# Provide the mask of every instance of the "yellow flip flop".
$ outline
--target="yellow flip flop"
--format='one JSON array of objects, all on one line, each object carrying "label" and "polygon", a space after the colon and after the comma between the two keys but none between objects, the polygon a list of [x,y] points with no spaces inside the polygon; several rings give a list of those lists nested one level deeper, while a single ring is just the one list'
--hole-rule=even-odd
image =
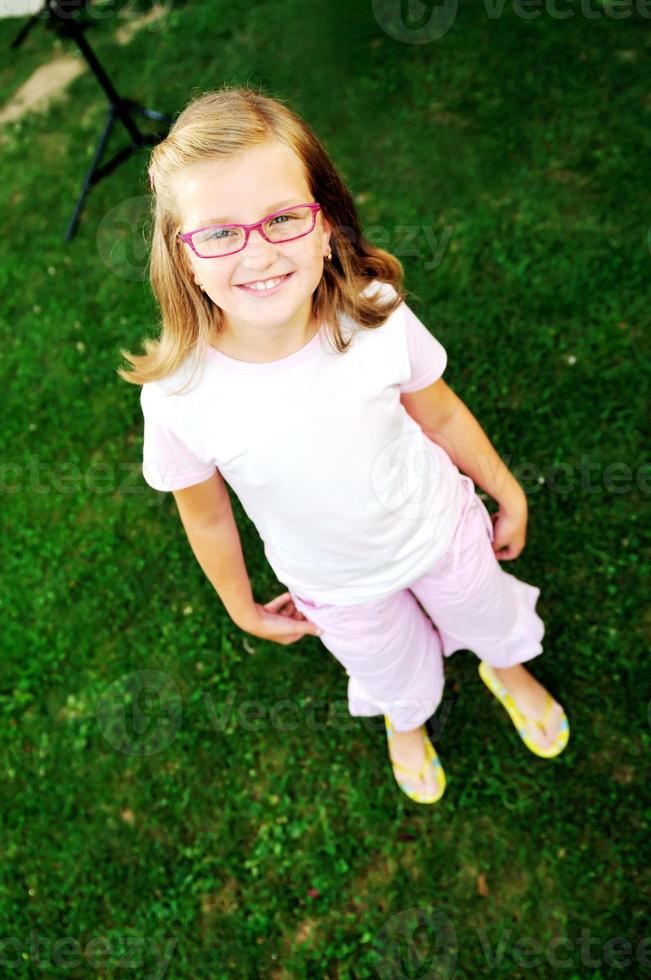
[{"label": "yellow flip flop", "polygon": [[[431,804],[439,801],[445,792],[446,784],[445,774],[439,758],[424,728],[423,735],[426,759],[422,766],[419,770],[413,770],[394,762],[391,753],[391,743],[394,730],[388,717],[385,714],[385,726],[388,743],[390,760],[396,781],[405,794],[416,803]],[[438,784],[438,791],[433,795],[427,795],[414,788],[419,782],[430,765],[434,771]],[[414,786],[398,778],[398,771],[414,782]]]},{"label": "yellow flip flop", "polygon": [[551,695],[547,692],[546,708],[542,718],[538,720],[525,715],[519,710],[512,697],[489,665],[480,660],[479,667],[479,674],[485,684],[507,711],[525,745],[529,748],[531,752],[542,758],[551,758],[560,754],[569,741],[569,723],[563,708],[560,727],[557,736],[549,747],[543,749],[531,740],[526,727],[527,723],[533,724],[542,728],[550,716],[555,702]]}]

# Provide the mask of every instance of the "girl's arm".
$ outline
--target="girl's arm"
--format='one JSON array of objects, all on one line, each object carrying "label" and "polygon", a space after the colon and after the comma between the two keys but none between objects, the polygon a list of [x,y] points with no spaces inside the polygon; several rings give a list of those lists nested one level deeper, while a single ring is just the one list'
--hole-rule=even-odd
[{"label": "girl's arm", "polygon": [[219,596],[232,620],[241,628],[254,615],[255,605],[250,581],[245,564],[240,537],[225,484],[222,475],[217,470],[209,480],[173,492],[181,520],[195,557]]},{"label": "girl's arm", "polygon": [[494,549],[499,558],[515,559],[524,546],[528,508],[526,493],[505,465],[475,418],[464,403],[441,378],[428,387],[416,392],[402,393],[401,401],[406,410],[419,424],[427,436],[446,451],[456,466],[499,503],[500,511],[494,524]]},{"label": "girl's arm", "polygon": [[197,484],[174,491],[176,504],[191,547],[198,562],[218,594],[233,622],[242,630],[283,645],[295,642],[308,633],[320,636],[321,630],[296,609],[290,593],[285,592],[263,605],[255,602],[244,558],[239,534],[225,482],[217,468],[212,477]]},{"label": "girl's arm", "polygon": [[456,466],[499,503],[509,507],[527,507],[526,494],[513,475],[504,464],[476,419],[464,403],[440,378],[432,385],[419,391],[401,394],[401,401],[407,411],[419,424],[427,436],[444,448]]}]

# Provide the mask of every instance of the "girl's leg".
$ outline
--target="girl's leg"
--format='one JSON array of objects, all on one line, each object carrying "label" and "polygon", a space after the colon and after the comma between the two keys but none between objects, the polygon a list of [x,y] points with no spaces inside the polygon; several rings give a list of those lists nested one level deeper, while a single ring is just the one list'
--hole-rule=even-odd
[{"label": "girl's leg", "polygon": [[[442,651],[435,629],[410,592],[403,590],[383,600],[344,607],[316,604],[292,593],[296,608],[324,631],[320,638],[323,644],[344,667],[348,675],[348,705],[351,716],[387,715],[394,728],[391,755],[393,761],[412,770],[421,770],[425,759],[422,725],[434,712],[441,699],[444,685]],[[429,794],[437,790],[437,778],[431,767],[426,767],[420,786],[421,792]]]},{"label": "girl's leg", "polygon": [[[445,657],[460,649],[469,649],[494,669],[522,712],[534,719],[542,717],[547,693],[523,665],[543,652],[544,624],[534,609],[541,590],[505,571],[493,552],[493,526],[487,509],[472,487],[458,532],[459,538],[436,565],[409,587],[437,627]],[[531,726],[532,737],[542,748],[552,743],[559,727],[562,712],[557,704],[544,734],[538,726]]]},{"label": "girl's leg", "polygon": [[291,592],[296,608],[323,631],[320,638],[323,644],[342,665],[348,674],[348,701],[350,714],[354,716],[387,715],[397,732],[415,730],[433,714],[442,697],[444,682],[441,644],[434,626],[407,589],[379,601],[346,606],[317,604]]},{"label": "girl's leg", "polygon": [[438,629],[444,657],[448,657],[458,649],[468,649],[493,667],[506,668],[523,663],[541,654],[545,626],[535,609],[540,592],[538,588],[520,580],[505,570],[492,551],[493,528],[489,513],[467,477],[468,505],[463,511],[455,537],[447,553],[429,570],[408,587]]},{"label": "girl's leg", "polygon": [[558,734],[563,715],[562,707],[555,700],[552,711],[543,726],[535,721],[545,717],[547,705],[547,691],[523,665],[519,664],[508,668],[492,668],[495,674],[513,698],[519,710],[528,719],[526,727],[530,737],[541,749],[550,747]]}]

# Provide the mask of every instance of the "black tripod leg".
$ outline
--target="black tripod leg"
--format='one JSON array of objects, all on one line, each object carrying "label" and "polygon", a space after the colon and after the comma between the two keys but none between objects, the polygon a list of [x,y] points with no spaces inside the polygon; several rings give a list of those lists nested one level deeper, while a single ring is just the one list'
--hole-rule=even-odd
[{"label": "black tripod leg", "polygon": [[143,115],[149,119],[164,123],[171,127],[174,121],[173,118],[166,114],[151,109],[143,108],[142,111]]},{"label": "black tripod leg", "polygon": [[24,24],[19,32],[11,43],[10,48],[14,49],[20,46],[25,38],[41,17],[42,12],[32,15],[30,19]]},{"label": "black tripod leg", "polygon": [[169,115],[144,107],[137,103],[129,101],[129,104],[133,111],[140,113],[143,116],[154,121],[166,123],[170,127],[174,120]]},{"label": "black tripod leg", "polygon": [[65,240],[70,241],[74,235],[79,221],[79,217],[86,197],[93,183],[98,164],[103,154],[115,121],[115,110],[113,105],[111,104],[108,111],[108,117],[106,125],[99,142],[90,167],[84,180],[82,190],[67,230]]}]

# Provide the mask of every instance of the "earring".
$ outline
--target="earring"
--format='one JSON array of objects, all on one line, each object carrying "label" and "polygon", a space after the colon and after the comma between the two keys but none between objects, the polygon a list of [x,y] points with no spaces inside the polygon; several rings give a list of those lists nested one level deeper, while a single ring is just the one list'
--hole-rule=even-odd
[{"label": "earring", "polygon": [[332,252],[330,247],[329,250],[327,257],[326,255],[327,260],[328,259],[332,259]]}]

